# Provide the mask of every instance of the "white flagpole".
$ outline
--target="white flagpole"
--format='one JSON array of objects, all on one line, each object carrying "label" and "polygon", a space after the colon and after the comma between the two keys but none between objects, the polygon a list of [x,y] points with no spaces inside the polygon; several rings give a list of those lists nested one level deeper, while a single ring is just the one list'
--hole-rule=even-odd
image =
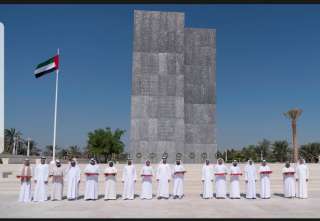
[{"label": "white flagpole", "polygon": [[[59,66],[58,69],[56,71],[56,80],[55,97],[55,102],[54,119],[54,125],[53,142],[53,154],[52,161],[54,164],[55,160],[55,156],[56,140],[56,127],[57,111],[57,107],[58,91],[58,82]],[[59,47],[57,50],[57,54],[59,57]]]}]

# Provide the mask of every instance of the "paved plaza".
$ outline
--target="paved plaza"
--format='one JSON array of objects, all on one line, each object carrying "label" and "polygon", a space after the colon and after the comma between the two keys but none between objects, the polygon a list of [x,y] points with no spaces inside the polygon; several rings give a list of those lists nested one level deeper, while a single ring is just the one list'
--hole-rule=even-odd
[{"label": "paved plaza", "polygon": [[[282,180],[281,169],[284,164],[269,164],[273,172],[271,176],[271,184],[272,198],[251,200],[245,199],[243,195],[240,199],[213,199],[205,200],[200,197],[202,187],[200,179],[202,164],[188,164],[184,165],[187,171],[185,178],[185,196],[182,200],[177,199],[159,200],[155,199],[149,200],[142,200],[138,197],[141,187],[141,180],[139,176],[136,186],[137,197],[133,200],[121,200],[122,185],[121,180],[123,164],[116,166],[118,170],[118,183],[117,187],[118,199],[113,201],[104,201],[103,197],[104,193],[104,178],[102,173],[99,178],[99,200],[95,201],[83,201],[84,186],[85,175],[81,174],[80,193],[80,199],[76,201],[49,201],[41,203],[17,203],[19,191],[19,181],[16,177],[20,169],[21,165],[10,164],[8,165],[0,165],[0,174],[4,171],[9,171],[14,172],[7,178],[0,178],[0,218],[43,218],[86,218],[90,217],[95,218],[164,218],[168,217],[177,218],[283,218],[301,218],[305,217],[312,218],[320,218],[320,164],[308,164],[310,170],[309,193],[309,199],[287,199],[282,197]],[[244,192],[244,181],[242,176],[241,181],[241,192]],[[156,181],[153,186],[153,192],[156,193]],[[104,170],[107,165],[104,164],[99,167]],[[136,165],[139,174],[141,165]],[[259,183],[258,181],[257,186],[257,192],[259,195]],[[85,165],[82,163],[80,166],[83,171]],[[240,164],[242,172],[245,164]],[[66,196],[66,185],[63,192]],[[51,186],[48,187],[50,192]],[[256,163],[256,167],[260,166]]]}]

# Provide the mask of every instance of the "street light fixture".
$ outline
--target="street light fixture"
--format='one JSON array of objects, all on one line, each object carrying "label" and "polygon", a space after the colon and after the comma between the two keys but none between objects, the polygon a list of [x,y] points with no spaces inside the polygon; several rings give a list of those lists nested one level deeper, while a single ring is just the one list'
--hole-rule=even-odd
[{"label": "street light fixture", "polygon": [[17,138],[16,135],[13,139],[14,143],[13,144],[12,154],[15,155],[16,153],[16,146]]},{"label": "street light fixture", "polygon": [[27,157],[29,157],[30,153],[30,143],[31,139],[29,136],[27,139]]}]

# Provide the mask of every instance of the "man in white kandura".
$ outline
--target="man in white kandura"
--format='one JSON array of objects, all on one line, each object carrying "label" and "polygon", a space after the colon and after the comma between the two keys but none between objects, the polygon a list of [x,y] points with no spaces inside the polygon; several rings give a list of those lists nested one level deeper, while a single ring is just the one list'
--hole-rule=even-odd
[{"label": "man in white kandura", "polygon": [[151,167],[150,162],[151,161],[147,160],[141,170],[141,173],[140,173],[142,180],[142,186],[140,198],[143,199],[152,199],[152,178],[154,174],[152,166]]},{"label": "man in white kandura", "polygon": [[240,199],[240,184],[239,179],[242,174],[239,165],[238,167],[238,162],[235,160],[234,160],[231,167],[230,168],[230,198],[233,199]]},{"label": "man in white kandura", "polygon": [[202,196],[204,199],[208,199],[213,198],[213,180],[214,170],[212,165],[210,165],[210,162],[207,158],[205,162],[205,163],[202,168],[202,176],[201,180],[203,185],[203,191]]},{"label": "man in white kandura", "polygon": [[296,179],[298,183],[297,186],[297,197],[303,199],[308,198],[308,186],[309,174],[309,170],[306,164],[304,159],[300,159],[299,162],[299,164],[296,169]]},{"label": "man in white kandura", "polygon": [[65,172],[61,164],[60,160],[56,160],[56,165],[51,169],[50,173],[50,177],[52,177],[52,189],[51,200],[62,200],[63,195],[63,191],[64,179]]},{"label": "man in white kandura", "polygon": [[244,171],[246,187],[246,198],[249,199],[256,199],[256,184],[257,178],[256,169],[252,160],[250,159],[249,159],[247,164],[245,167]]},{"label": "man in white kandura", "polygon": [[67,176],[66,174],[68,186],[67,193],[67,199],[70,200],[74,200],[78,198],[79,192],[80,176],[80,172],[81,174],[80,167],[76,164],[76,160],[77,159],[73,158],[70,163],[70,165],[67,171]]},{"label": "man in white kandura", "polygon": [[224,164],[224,162],[222,158],[220,158],[216,161],[218,162],[214,169],[215,177],[216,196],[217,199],[225,199],[226,197],[226,182],[227,168]]},{"label": "man in white kandura", "polygon": [[99,166],[96,162],[95,159],[91,158],[90,162],[86,167],[84,171],[86,176],[86,182],[84,199],[87,200],[97,200],[98,198],[98,188]]},{"label": "man in white kandura", "polygon": [[125,200],[130,199],[128,200],[132,200],[134,199],[135,189],[135,185],[137,178],[135,165],[132,165],[132,160],[129,156],[128,161],[128,163],[125,167],[124,165],[122,180],[123,185],[124,183],[122,198]]},{"label": "man in white kandura", "polygon": [[163,199],[161,198],[168,199],[169,197],[169,184],[171,177],[171,169],[169,165],[169,164],[166,163],[166,157],[164,156],[163,155],[162,160],[158,166],[157,170],[156,177],[158,184],[158,199]]},{"label": "man in white kandura", "polygon": [[178,199],[182,199],[184,195],[184,173],[186,172],[184,168],[180,159],[177,159],[176,161],[176,165],[174,166],[173,173],[173,199],[180,198]]},{"label": "man in white kandura", "polygon": [[41,162],[40,164],[36,166],[35,170],[34,179],[35,184],[36,182],[34,194],[33,201],[38,202],[42,202],[47,200],[48,198],[47,194],[48,182],[49,172],[49,168],[45,161],[46,161],[46,159],[43,155],[43,157],[41,157]]},{"label": "man in white kandura", "polygon": [[292,198],[295,197],[295,179],[294,174],[295,176],[295,171],[293,167],[290,166],[290,162],[286,162],[285,165],[286,166],[282,169],[283,179],[283,187],[284,197],[288,198]]},{"label": "man in white kandura", "polygon": [[32,166],[31,168],[29,159],[25,159],[24,162],[24,164],[21,170],[20,175],[17,176],[17,178],[20,178],[21,182],[19,198],[18,202],[31,202],[32,197],[31,186],[32,170]]},{"label": "man in white kandura", "polygon": [[115,200],[116,198],[116,180],[117,170],[114,166],[113,162],[111,161],[109,161],[109,166],[105,169],[104,173],[105,177],[105,195],[104,200]]},{"label": "man in white kandura", "polygon": [[267,165],[266,160],[263,160],[261,165],[259,169],[260,179],[260,197],[263,199],[270,199],[271,195],[270,184],[270,175],[272,172],[269,166]]}]

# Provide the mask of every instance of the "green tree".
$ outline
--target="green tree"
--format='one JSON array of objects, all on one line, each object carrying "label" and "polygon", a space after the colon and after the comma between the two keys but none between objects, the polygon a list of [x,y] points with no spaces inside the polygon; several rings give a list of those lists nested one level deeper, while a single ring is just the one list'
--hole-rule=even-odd
[{"label": "green tree", "polygon": [[216,159],[223,158],[223,154],[218,150],[216,153]]},{"label": "green tree", "polygon": [[234,156],[236,152],[234,149],[229,150],[229,149],[226,150],[227,156],[227,161],[230,162],[234,159]]},{"label": "green tree", "polygon": [[18,136],[16,139],[16,154],[19,155],[26,155],[27,153],[27,147],[26,142],[22,137]]},{"label": "green tree", "polygon": [[[14,144],[14,139],[19,140],[20,137],[21,139],[22,133],[14,128],[9,128],[11,129],[5,129],[4,134],[5,137],[4,142],[4,148],[6,153],[11,153],[13,152]],[[18,146],[16,142],[16,149],[17,147]]]},{"label": "green tree", "polygon": [[[37,145],[36,141],[32,140],[30,140],[30,147],[29,145],[30,151],[30,155],[32,155],[39,156],[41,151],[38,147],[38,143]],[[27,146],[27,142],[26,140],[26,144]]]},{"label": "green tree", "polygon": [[258,159],[258,157],[256,149],[257,149],[256,145],[249,145],[246,147],[242,148],[241,152],[243,157],[244,157],[244,161],[245,159],[246,161],[251,158],[253,161],[257,161]]},{"label": "green tree", "polygon": [[61,150],[57,152],[57,156],[60,158],[62,158],[66,159],[68,157],[69,153],[68,154],[68,149],[62,148],[63,149],[59,149]]},{"label": "green tree", "polygon": [[[47,156],[52,156],[53,154],[53,145],[48,145],[46,146],[45,147],[45,148],[43,152],[44,155]],[[57,154],[61,148],[60,149],[57,145],[55,149],[56,151]]]},{"label": "green tree", "polygon": [[112,153],[112,160],[115,160],[115,155],[117,155],[123,152],[124,148],[124,144],[121,140],[121,137],[124,135],[125,131],[125,130],[116,129],[113,133],[112,133],[111,129],[112,137],[110,144],[111,145],[110,150],[111,155]]},{"label": "green tree", "polygon": [[106,129],[97,129],[92,132],[88,132],[88,143],[87,147],[89,152],[93,154],[93,156],[98,158],[99,160],[101,155],[105,157],[104,158],[105,162],[106,162],[113,157],[114,159],[114,154],[117,154],[122,153],[124,148],[124,144],[121,140],[122,135],[125,133],[125,130],[117,129],[113,132],[108,126]]},{"label": "green tree", "polygon": [[275,141],[272,145],[272,151],[274,159],[278,162],[284,162],[290,159],[290,156],[291,150],[290,150],[288,142],[285,140],[278,140],[280,141]]},{"label": "green tree", "polygon": [[242,150],[236,150],[233,154],[233,156],[231,160],[237,160],[238,162],[242,162],[246,161],[246,158],[243,154]]},{"label": "green tree", "polygon": [[76,145],[71,145],[73,146],[69,146],[68,151],[69,154],[73,157],[79,157],[81,156],[81,152],[80,148]]},{"label": "green tree", "polygon": [[256,152],[258,156],[259,161],[260,160],[264,159],[266,160],[270,160],[270,150],[271,142],[269,140],[265,139],[264,139],[260,142],[258,142],[258,144],[255,149],[256,149]]},{"label": "green tree", "polygon": [[315,163],[313,162],[318,162],[320,154],[320,143],[307,143],[309,144],[301,145],[300,152],[301,157],[305,159],[307,161],[305,162],[310,162]]}]

